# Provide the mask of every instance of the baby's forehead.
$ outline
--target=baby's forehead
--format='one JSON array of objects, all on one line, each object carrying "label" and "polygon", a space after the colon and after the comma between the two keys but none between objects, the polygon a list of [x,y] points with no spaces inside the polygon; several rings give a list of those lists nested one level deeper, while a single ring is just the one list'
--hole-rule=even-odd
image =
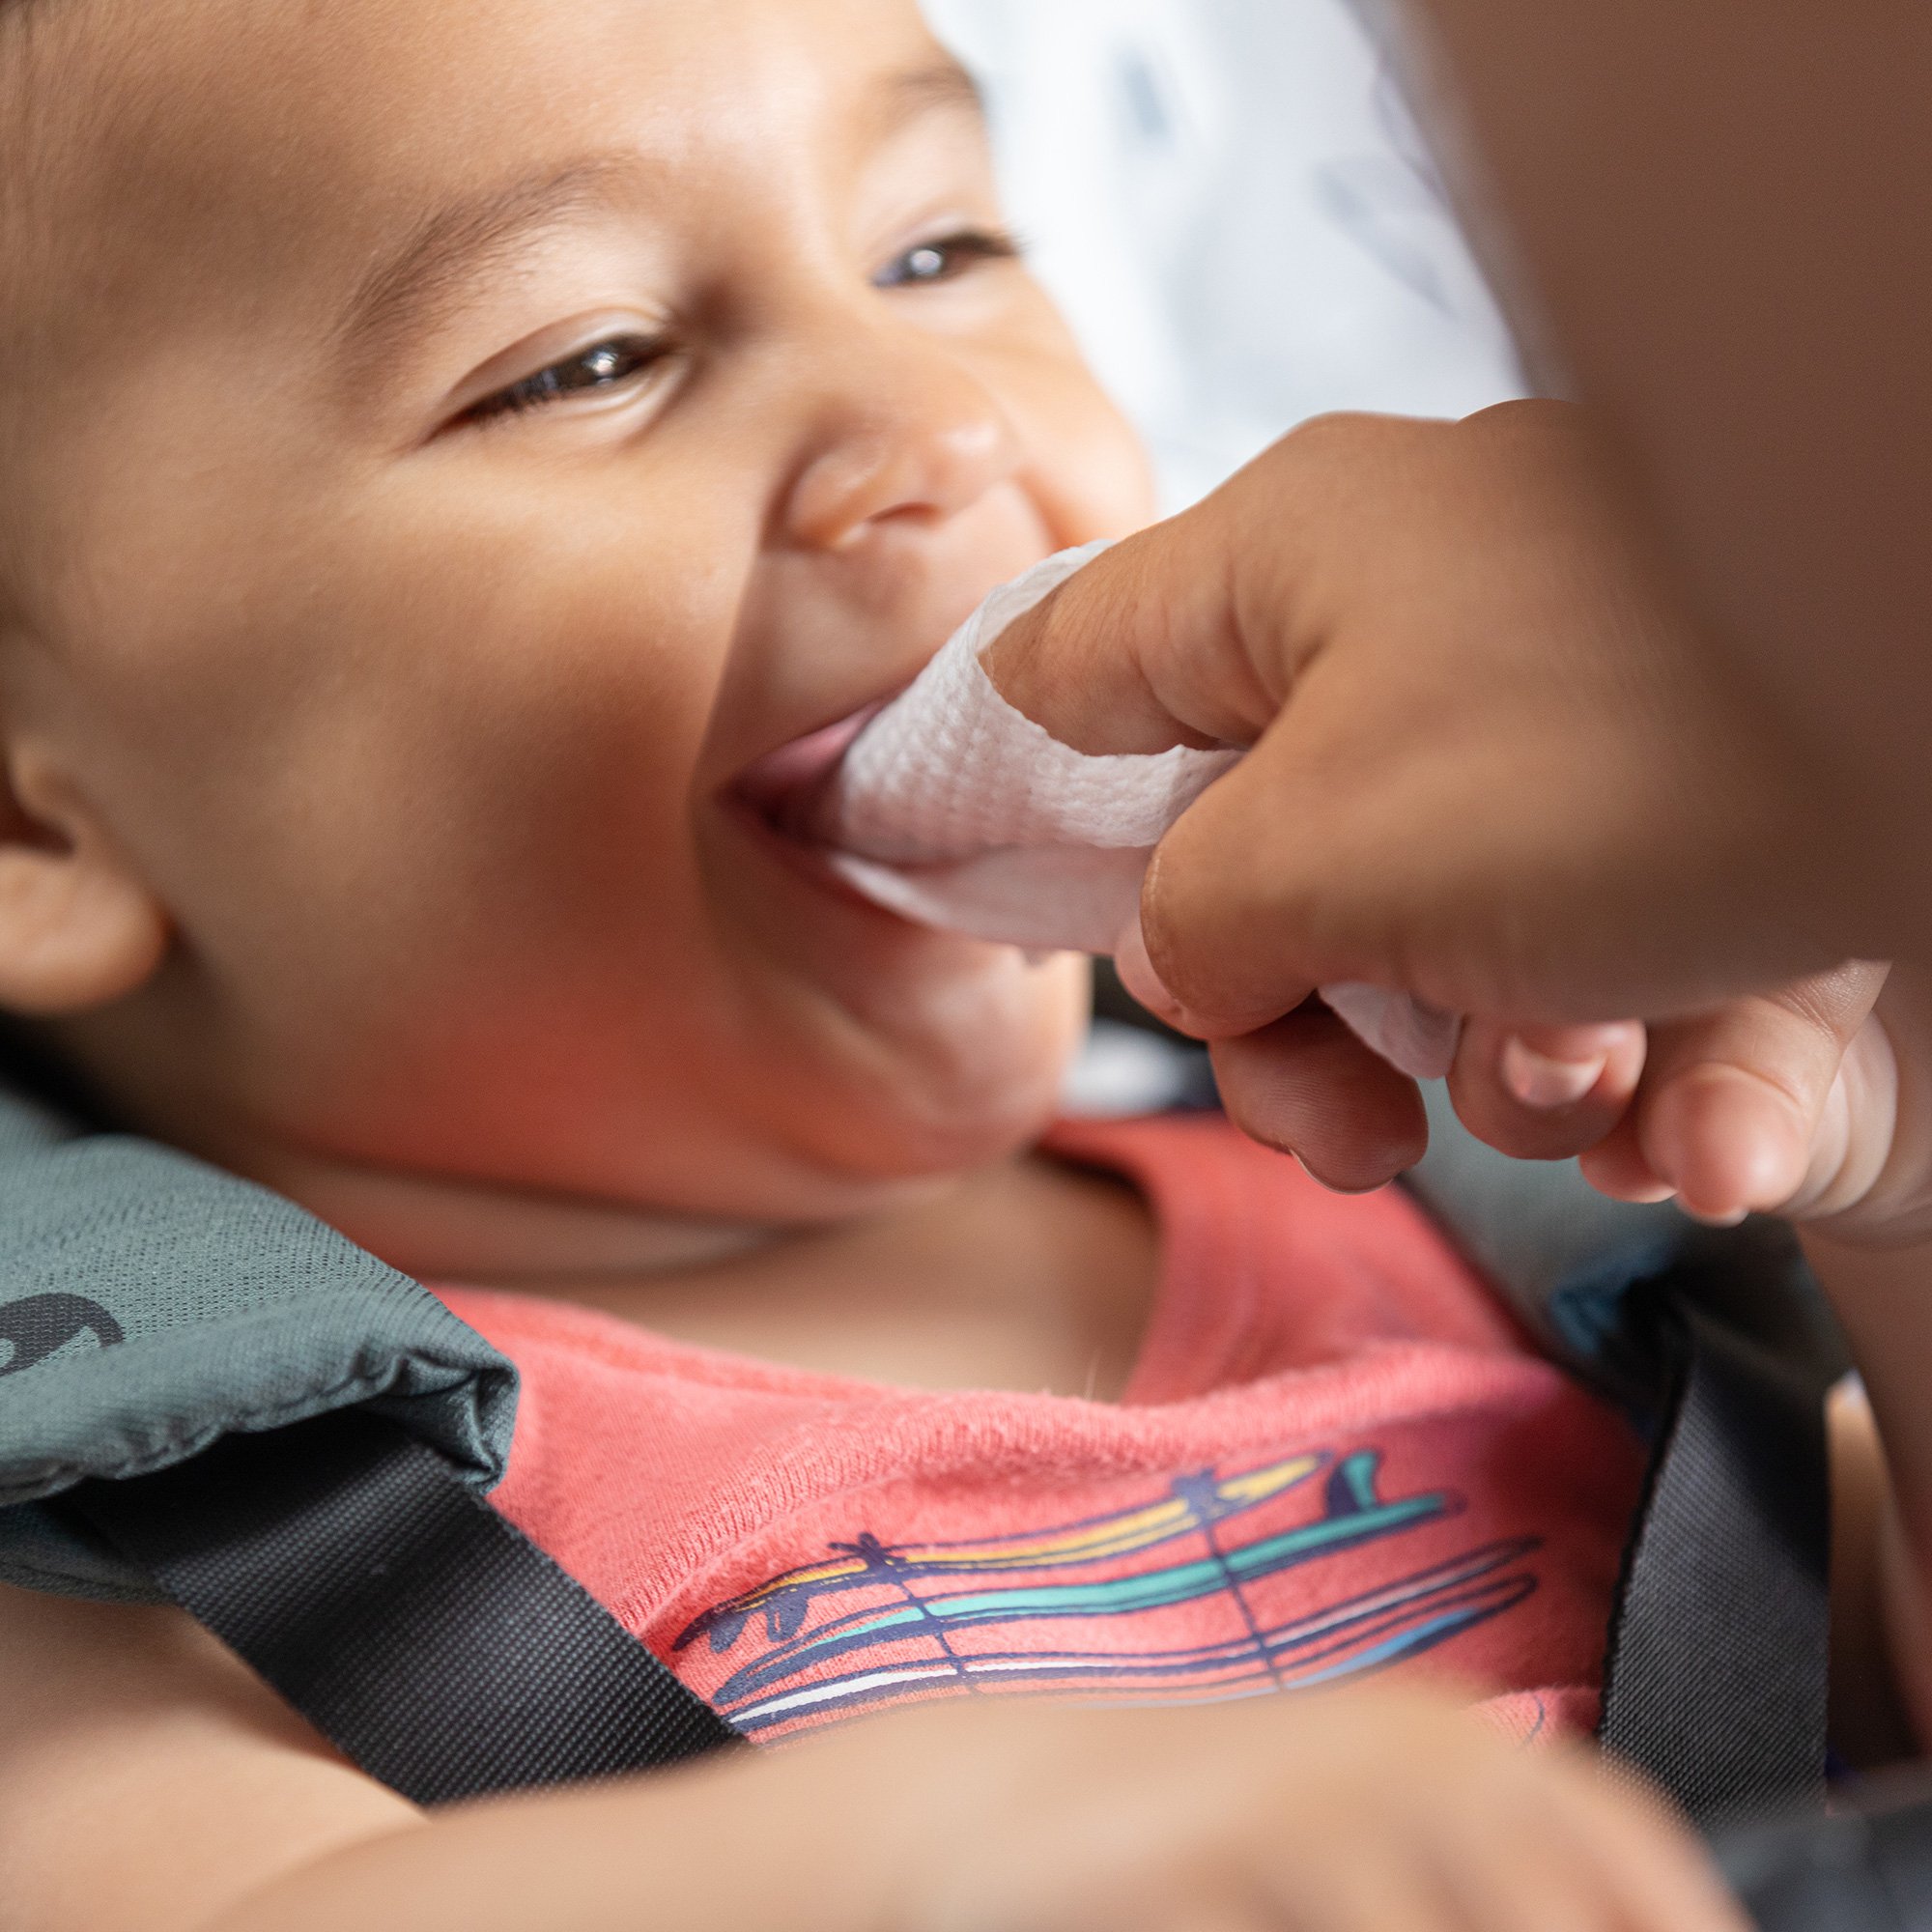
[{"label": "baby's forehead", "polygon": [[841,95],[866,71],[937,57],[913,0],[5,0],[9,82],[31,100],[10,138],[32,149],[15,180],[38,204],[48,239],[91,250],[90,287],[108,295],[144,268],[225,299],[323,265],[332,242],[346,259],[373,247],[377,233],[465,200],[487,184],[534,177],[585,152],[630,150],[674,176],[736,152],[749,179],[814,138],[836,137]]}]

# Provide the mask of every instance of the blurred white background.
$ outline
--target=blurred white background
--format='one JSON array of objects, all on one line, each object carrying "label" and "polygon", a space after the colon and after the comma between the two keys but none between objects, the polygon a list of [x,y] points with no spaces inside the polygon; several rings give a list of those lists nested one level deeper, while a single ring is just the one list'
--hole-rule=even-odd
[{"label": "blurred white background", "polygon": [[983,81],[990,99],[1011,216],[1102,376],[1141,425],[1158,461],[1168,508],[1182,507],[1299,419],[1336,408],[1457,416],[1523,391],[1510,338],[1460,235],[1389,72],[1345,0],[925,0],[935,27]]}]

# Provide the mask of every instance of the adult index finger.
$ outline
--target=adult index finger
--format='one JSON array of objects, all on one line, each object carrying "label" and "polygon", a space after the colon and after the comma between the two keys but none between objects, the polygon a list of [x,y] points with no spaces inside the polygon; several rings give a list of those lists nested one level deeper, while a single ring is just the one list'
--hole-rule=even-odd
[{"label": "adult index finger", "polygon": [[997,639],[981,661],[1000,695],[1061,742],[1087,753],[1156,753],[1179,745],[1249,747],[1281,710],[1313,633],[1303,587],[1317,581],[1325,545],[1320,529],[1334,479],[1321,455],[1339,440],[1336,420],[1303,427],[1272,447],[1193,508],[1124,540],[1085,567]]}]

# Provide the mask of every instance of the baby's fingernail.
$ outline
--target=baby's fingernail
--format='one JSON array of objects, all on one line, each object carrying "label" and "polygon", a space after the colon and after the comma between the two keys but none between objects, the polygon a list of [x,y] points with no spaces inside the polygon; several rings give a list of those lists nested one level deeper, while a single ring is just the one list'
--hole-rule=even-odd
[{"label": "baby's fingernail", "polygon": [[1728,1230],[1742,1225],[1748,1217],[1748,1210],[1741,1208],[1719,1212],[1701,1211],[1691,1207],[1679,1195],[1676,1200],[1680,1210],[1689,1218],[1706,1227],[1719,1230]]},{"label": "baby's fingernail", "polygon": [[1114,956],[1116,970],[1125,990],[1140,1004],[1157,1016],[1172,1021],[1179,1015],[1181,1009],[1160,980],[1151,962],[1140,922],[1137,916],[1122,931],[1116,945]]},{"label": "baby's fingernail", "polygon": [[1593,1091],[1607,1065],[1606,1054],[1580,1062],[1558,1061],[1534,1050],[1514,1036],[1505,1042],[1500,1059],[1501,1075],[1510,1093],[1524,1106],[1539,1110],[1553,1110],[1577,1104]]}]

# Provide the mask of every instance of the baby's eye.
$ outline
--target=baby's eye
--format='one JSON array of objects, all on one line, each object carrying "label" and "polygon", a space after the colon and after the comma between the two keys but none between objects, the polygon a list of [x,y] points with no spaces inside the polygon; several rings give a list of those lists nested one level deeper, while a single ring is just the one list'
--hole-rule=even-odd
[{"label": "baby's eye", "polygon": [[1017,260],[1023,251],[1013,236],[992,230],[969,230],[920,242],[893,261],[874,277],[874,285],[883,289],[926,286],[952,280],[976,265],[990,261]]},{"label": "baby's eye", "polygon": [[662,359],[668,350],[661,339],[627,333],[595,344],[487,397],[464,412],[463,421],[477,422],[620,388],[632,383]]}]

